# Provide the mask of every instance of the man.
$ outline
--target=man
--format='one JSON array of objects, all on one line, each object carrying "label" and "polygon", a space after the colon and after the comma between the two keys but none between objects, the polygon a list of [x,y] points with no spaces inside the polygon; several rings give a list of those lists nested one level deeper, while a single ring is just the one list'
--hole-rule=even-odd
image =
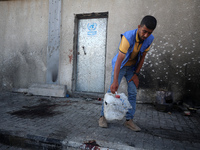
[{"label": "man", "polygon": [[[138,131],[142,130],[133,122],[133,119],[136,107],[136,100],[137,90],[139,83],[138,75],[143,64],[147,51],[149,51],[151,45],[153,41],[154,37],[152,33],[156,27],[157,23],[157,20],[152,16],[148,15],[143,18],[140,24],[139,26],[138,24],[138,29],[128,31],[121,35],[121,41],[119,47],[119,51],[112,61],[112,68],[111,84],[110,88],[107,92],[112,92],[113,94],[117,91],[122,78],[123,77],[125,77],[128,85],[128,99],[131,105],[132,105],[132,109],[129,109],[126,115],[126,120],[124,124],[127,127],[134,131]],[[107,127],[107,122],[104,116],[104,107],[102,104],[101,118],[100,116],[99,122],[99,126],[102,127]]]}]

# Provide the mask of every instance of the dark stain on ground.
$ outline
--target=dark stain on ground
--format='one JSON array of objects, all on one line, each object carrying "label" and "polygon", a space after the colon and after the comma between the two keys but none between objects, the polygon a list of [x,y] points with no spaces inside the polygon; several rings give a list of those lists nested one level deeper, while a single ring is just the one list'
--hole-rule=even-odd
[{"label": "dark stain on ground", "polygon": [[51,103],[51,100],[50,99],[42,98],[38,100],[38,102],[43,103]]},{"label": "dark stain on ground", "polygon": [[11,115],[15,115],[22,118],[31,118],[31,119],[35,118],[39,118],[50,117],[60,114],[60,112],[56,111],[53,110],[58,106],[55,104],[50,104],[42,103],[44,104],[40,104],[35,106],[23,106],[23,109],[10,113]]},{"label": "dark stain on ground", "polygon": [[101,149],[98,147],[100,147],[96,142],[95,140],[92,140],[84,143],[85,145],[85,149],[90,149],[97,150]]},{"label": "dark stain on ground", "polygon": [[60,104],[51,103],[51,101],[47,99],[41,99],[37,101],[40,102],[38,105],[30,106],[23,106],[21,110],[16,111],[12,112],[8,112],[12,115],[14,115],[21,118],[27,118],[31,119],[38,118],[43,118],[50,117],[63,113],[61,112],[53,110],[57,107],[62,106],[67,106],[71,105],[71,102],[69,101],[58,103]]}]

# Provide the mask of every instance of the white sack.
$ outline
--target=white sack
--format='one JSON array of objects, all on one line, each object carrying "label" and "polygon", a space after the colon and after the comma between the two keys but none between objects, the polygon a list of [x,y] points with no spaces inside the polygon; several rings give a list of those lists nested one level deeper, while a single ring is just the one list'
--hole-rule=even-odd
[{"label": "white sack", "polygon": [[123,118],[126,114],[129,108],[130,110],[132,107],[129,102],[127,96],[123,93],[119,93],[116,95],[120,95],[120,98],[115,98],[116,94],[108,93],[106,93],[104,97],[104,115],[106,119],[107,120],[111,121],[112,120],[122,120]]}]

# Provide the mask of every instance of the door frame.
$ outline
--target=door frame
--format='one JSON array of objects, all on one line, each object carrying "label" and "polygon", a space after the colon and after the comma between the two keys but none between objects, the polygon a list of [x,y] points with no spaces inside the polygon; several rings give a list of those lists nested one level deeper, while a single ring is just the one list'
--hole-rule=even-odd
[{"label": "door frame", "polygon": [[[82,97],[87,98],[85,97],[96,98],[102,98],[104,95],[104,93],[90,92],[82,92],[76,91],[76,80],[77,62],[77,53],[78,35],[78,24],[80,19],[86,19],[103,18],[108,18],[108,12],[103,12],[99,13],[93,13],[81,14],[77,14],[75,15],[74,26],[74,30],[73,47],[73,64],[72,81],[72,96],[75,97]],[[106,28],[106,44],[107,42],[107,26]],[[106,63],[106,52],[105,53],[105,65]],[[104,81],[104,91],[105,89],[105,79]],[[105,52],[107,48],[107,43],[105,49]],[[106,67],[105,70],[106,72]],[[108,23],[107,24],[108,26]]]}]

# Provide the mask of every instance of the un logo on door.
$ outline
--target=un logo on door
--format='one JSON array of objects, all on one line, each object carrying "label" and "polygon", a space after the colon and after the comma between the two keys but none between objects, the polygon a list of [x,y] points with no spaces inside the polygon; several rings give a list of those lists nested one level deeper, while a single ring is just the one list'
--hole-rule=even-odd
[{"label": "un logo on door", "polygon": [[97,34],[96,27],[97,29],[97,23],[89,23],[88,22],[87,27],[89,31],[86,33],[90,36],[93,36]]}]

